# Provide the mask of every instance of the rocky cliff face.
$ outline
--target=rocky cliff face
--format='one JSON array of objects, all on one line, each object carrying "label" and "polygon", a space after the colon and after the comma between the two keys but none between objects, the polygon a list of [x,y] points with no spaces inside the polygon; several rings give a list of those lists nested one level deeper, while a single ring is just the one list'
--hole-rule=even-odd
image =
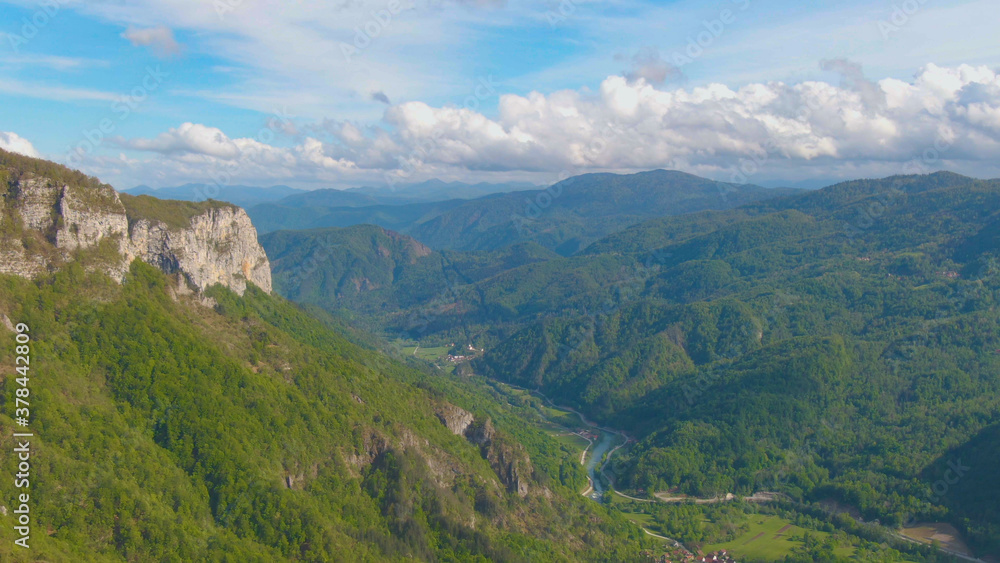
[{"label": "rocky cliff face", "polygon": [[129,257],[138,257],[168,273],[181,272],[200,290],[218,283],[229,287],[241,295],[245,292],[247,281],[270,293],[272,289],[269,261],[256,237],[256,231],[244,210],[236,207],[225,206],[208,209],[190,218],[190,224],[186,228],[174,229],[162,222],[145,218],[137,219],[129,229]]},{"label": "rocky cliff face", "polygon": [[451,404],[443,404],[436,409],[437,418],[456,435],[463,436],[472,443],[479,446],[482,457],[488,461],[491,467],[509,491],[524,497],[529,493],[529,478],[533,470],[528,454],[520,444],[503,438],[499,436],[491,420],[477,421],[471,413]]},{"label": "rocky cliff face", "polygon": [[132,260],[138,258],[169,273],[180,273],[199,291],[219,283],[243,295],[249,282],[268,292],[272,291],[269,261],[257,240],[256,231],[244,210],[227,204],[159,201],[148,197],[126,207],[118,193],[108,186],[98,185],[75,186],[24,171],[0,168],[6,182],[0,185],[3,195],[0,217],[0,272],[30,278],[54,269],[88,251],[95,253],[103,250],[102,268],[115,278],[122,279]]}]

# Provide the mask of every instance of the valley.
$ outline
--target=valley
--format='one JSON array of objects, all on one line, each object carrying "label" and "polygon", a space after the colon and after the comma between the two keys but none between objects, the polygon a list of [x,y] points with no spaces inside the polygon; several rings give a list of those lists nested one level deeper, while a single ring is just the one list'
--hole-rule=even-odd
[{"label": "valley", "polygon": [[11,49],[0,55],[0,450],[0,563],[1000,563],[1000,55],[995,28],[1000,0],[895,0],[880,2],[372,0],[290,2],[254,0],[0,0],[0,33]]},{"label": "valley", "polygon": [[[992,501],[972,502],[971,486],[995,492],[974,470],[937,501],[929,492],[953,459],[990,458],[996,447],[995,354],[995,303],[999,288],[994,250],[998,184],[944,173],[842,183],[812,192],[783,194],[730,209],[706,210],[652,219],[620,229],[566,256],[526,239],[496,250],[437,249],[409,236],[368,226],[272,233],[262,240],[273,260],[277,290],[391,338],[407,339],[447,371],[535,390],[578,413],[593,427],[615,428],[636,440],[612,456],[618,497],[702,507],[707,514],[729,497],[753,504],[783,504],[820,520],[839,521],[837,513],[823,513],[822,504],[832,501],[854,508],[854,523],[839,523],[852,537],[883,536],[913,519],[952,523],[975,549],[990,551],[994,524],[977,525],[977,515],[993,514]],[[894,211],[861,228],[858,213],[892,193]],[[591,446],[600,456],[587,458],[592,470],[613,447],[609,434],[599,431]],[[599,480],[588,494],[603,499],[609,489]],[[316,263],[305,273],[294,264]],[[864,531],[873,520],[885,528]]]},{"label": "valley", "polygon": [[[196,558],[231,550],[243,560],[326,559],[345,548],[362,560],[433,559],[647,561],[652,557],[728,553],[744,560],[926,562],[987,556],[993,548],[997,490],[988,470],[1000,447],[997,422],[998,277],[994,253],[998,184],[945,174],[845,183],[814,192],[781,194],[740,206],[668,215],[625,226],[568,254],[530,239],[494,249],[442,250],[373,224],[271,233],[260,239],[243,210],[220,202],[181,202],[126,195],[57,165],[0,152],[7,179],[4,251],[19,257],[43,249],[44,262],[0,276],[0,312],[39,327],[40,363],[59,374],[59,414],[42,414],[37,480],[68,491],[99,518],[88,525],[52,495],[38,495],[37,518],[64,532],[39,540],[41,552],[62,560],[83,552],[153,558],[169,553]],[[842,222],[888,189],[899,191],[897,212],[872,227],[845,235]],[[702,181],[669,173],[614,179],[619,188],[674,195]],[[85,441],[82,451],[66,449],[70,435],[100,435],[96,415],[120,438]],[[68,468],[85,460],[102,468],[102,481],[82,479]],[[182,532],[205,518],[213,524],[195,537]],[[276,510],[289,514],[289,524],[267,520]],[[120,536],[99,533],[115,519]],[[267,428],[287,427],[280,442]],[[153,486],[150,474],[173,476]]]}]

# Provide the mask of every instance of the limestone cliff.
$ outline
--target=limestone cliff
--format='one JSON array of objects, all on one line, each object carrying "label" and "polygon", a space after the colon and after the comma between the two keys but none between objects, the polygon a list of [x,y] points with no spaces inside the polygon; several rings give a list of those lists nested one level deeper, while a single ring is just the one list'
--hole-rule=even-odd
[{"label": "limestone cliff", "polygon": [[479,446],[481,455],[488,463],[509,491],[524,497],[529,493],[529,477],[533,472],[531,461],[522,445],[499,435],[490,419],[478,422],[471,413],[452,404],[441,404],[436,410],[437,417],[452,433],[464,437],[470,442]]},{"label": "limestone cliff", "polygon": [[[138,257],[168,273],[181,272],[196,288],[203,289],[219,283],[242,295],[248,281],[269,293],[272,289],[270,267],[266,254],[256,239],[256,231],[244,209],[229,205],[203,205],[203,209],[196,209],[181,225],[172,225],[170,221],[144,216],[141,212],[141,206],[133,205],[132,199],[137,200],[151,196],[125,197],[128,209],[129,227],[128,258]],[[188,202],[167,202],[155,201],[150,204],[188,209],[196,205]]]},{"label": "limestone cliff", "polygon": [[257,240],[256,231],[244,210],[228,204],[213,201],[200,203],[163,201],[147,196],[135,197],[121,194],[94,179],[52,163],[0,151],[0,194],[3,198],[0,213],[0,272],[30,278],[58,268],[70,260],[85,258],[119,280],[123,278],[132,260],[138,258],[169,273],[181,273],[192,286],[201,291],[215,284],[221,284],[243,295],[248,281],[268,292],[272,291],[269,261]]}]

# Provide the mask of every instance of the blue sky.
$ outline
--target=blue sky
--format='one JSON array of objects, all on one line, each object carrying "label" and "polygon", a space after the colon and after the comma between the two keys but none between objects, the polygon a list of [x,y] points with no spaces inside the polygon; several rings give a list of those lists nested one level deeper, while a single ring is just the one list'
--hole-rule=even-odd
[{"label": "blue sky", "polygon": [[[973,175],[995,176],[1000,123],[1000,45],[995,41],[996,1],[814,2],[723,0],[717,2],[410,0],[320,2],[264,0],[90,0],[49,0],[0,4],[0,145],[72,165],[125,189],[141,182],[155,186],[204,181],[336,187],[437,177],[475,181],[528,180],[544,183],[575,172],[677,168],[721,179],[775,184],[897,173],[917,160],[924,169],[948,168]],[[927,147],[945,147],[936,158],[924,158]]]}]

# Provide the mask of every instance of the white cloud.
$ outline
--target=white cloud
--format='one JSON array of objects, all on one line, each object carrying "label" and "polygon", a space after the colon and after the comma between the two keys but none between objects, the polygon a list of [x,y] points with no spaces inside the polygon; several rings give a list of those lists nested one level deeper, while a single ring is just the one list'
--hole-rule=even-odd
[{"label": "white cloud", "polygon": [[136,139],[128,140],[117,138],[111,140],[122,147],[136,150],[157,152],[166,154],[177,153],[192,153],[226,159],[232,158],[238,155],[239,149],[235,143],[219,129],[199,124],[185,123],[180,126],[163,133],[152,139]]},{"label": "white cloud", "polygon": [[41,156],[30,141],[12,132],[4,132],[0,131],[0,148],[12,152],[35,158],[40,158]]},{"label": "white cloud", "polygon": [[[910,84],[890,79],[871,84],[853,67],[851,79],[839,86],[817,81],[791,85],[778,82],[749,84],[735,90],[719,83],[690,89],[660,90],[642,80],[633,82],[618,76],[607,77],[596,94],[574,91],[501,97],[498,116],[491,119],[472,111],[453,108],[433,108],[416,101],[390,108],[385,115],[397,138],[420,162],[461,165],[471,169],[549,170],[570,169],[644,169],[668,166],[724,169],[747,157],[783,158],[802,163],[826,159],[902,162],[915,157],[942,135],[955,139],[948,156],[957,159],[997,158],[1000,133],[996,128],[1000,96],[1000,78],[986,67],[962,66],[948,69],[927,64]],[[975,130],[980,136],[973,143],[971,133]]]},{"label": "white cloud", "polygon": [[182,49],[174,37],[173,31],[165,26],[156,26],[158,27],[145,28],[129,27],[126,31],[122,33],[122,37],[128,40],[135,46],[150,47],[156,55],[160,57],[166,57],[179,54]]},{"label": "white cloud", "polygon": [[934,166],[971,172],[1000,157],[1000,75],[986,67],[965,65],[949,68],[928,64],[909,81],[890,79],[869,82],[854,63],[843,61],[826,65],[846,75],[840,84],[812,81],[792,85],[779,82],[753,83],[734,89],[720,83],[694,88],[658,89],[641,78],[633,81],[621,76],[608,76],[596,91],[575,90],[502,96],[495,117],[460,107],[435,107],[422,102],[406,102],[387,108],[380,127],[330,120],[302,129],[310,132],[290,148],[272,146],[270,139],[230,139],[219,129],[190,122],[150,139],[115,140],[125,148],[163,153],[179,172],[199,163],[200,174],[229,162],[242,181],[294,178],[304,182],[346,183],[384,179],[385,174],[408,177],[526,177],[542,182],[563,173],[674,168],[728,180],[746,159],[755,160],[758,171],[750,181],[797,176],[795,170],[807,170],[812,177],[904,173],[904,164],[932,149],[938,152]]}]

